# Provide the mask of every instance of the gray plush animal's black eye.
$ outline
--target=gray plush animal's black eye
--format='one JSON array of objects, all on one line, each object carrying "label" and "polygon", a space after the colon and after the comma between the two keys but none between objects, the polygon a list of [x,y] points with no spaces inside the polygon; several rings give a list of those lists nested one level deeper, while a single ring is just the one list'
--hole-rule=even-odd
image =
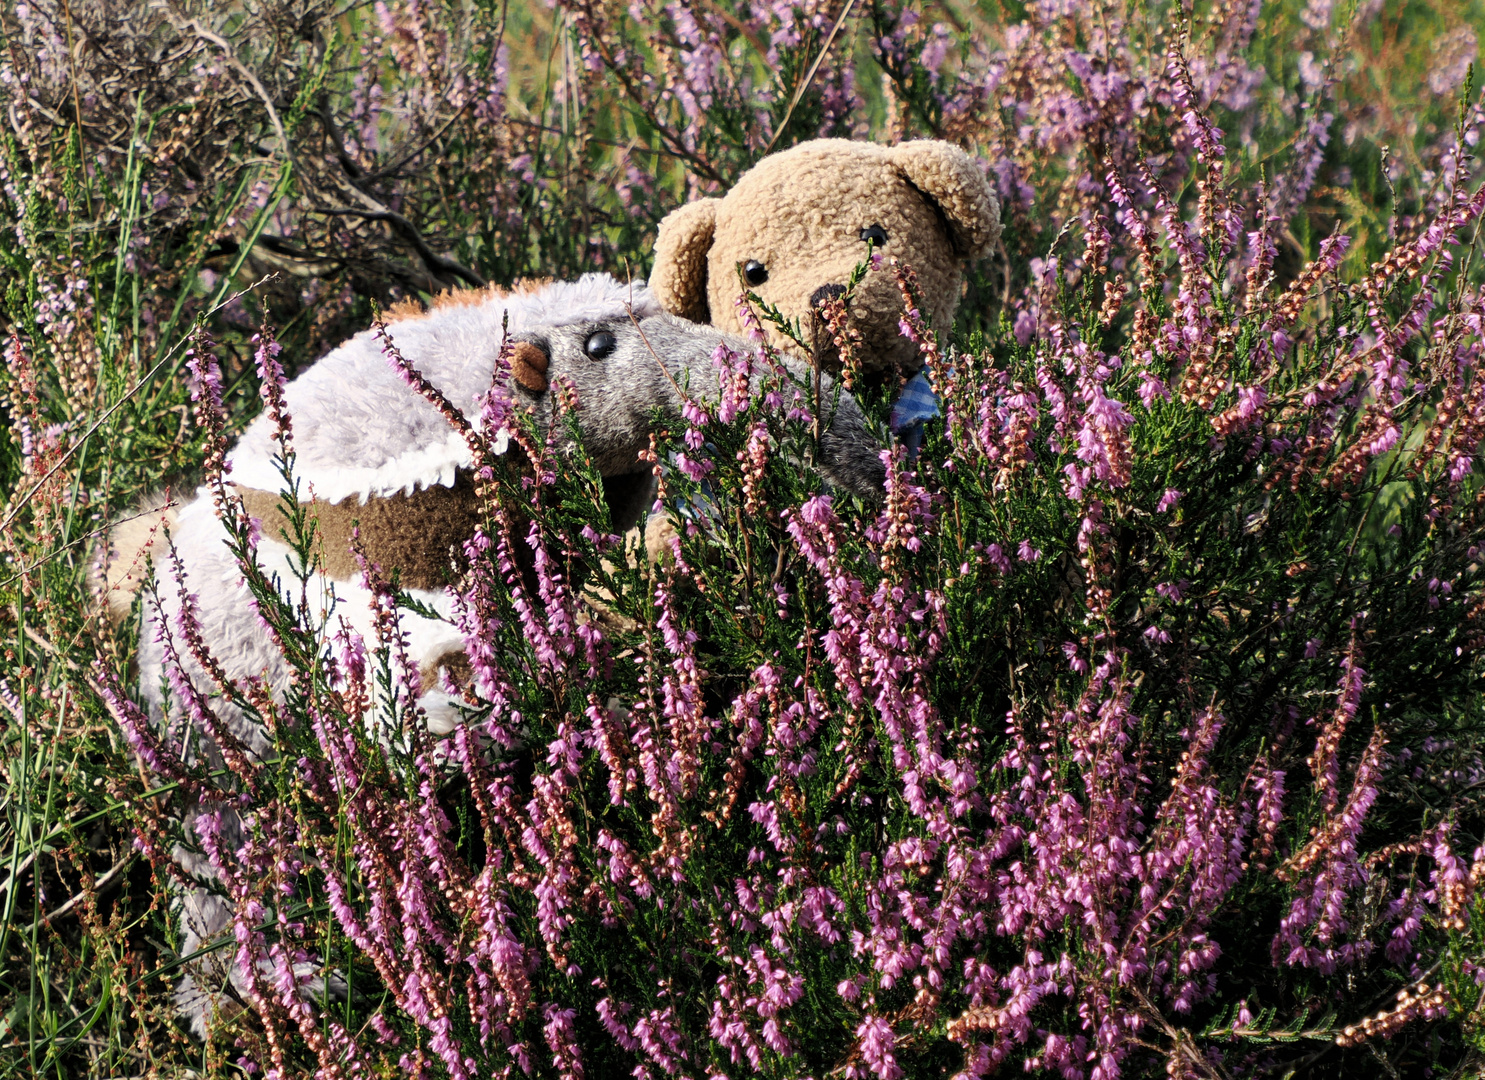
[{"label": "gray plush animal's black eye", "polygon": [[586,354],[593,360],[602,360],[611,354],[617,346],[617,341],[614,335],[605,331],[599,331],[589,336],[584,346]]},{"label": "gray plush animal's black eye", "polygon": [[763,264],[755,260],[749,260],[743,268],[744,276],[749,285],[756,287],[765,283],[768,279],[768,271]]},{"label": "gray plush animal's black eye", "polygon": [[884,228],[879,223],[860,229],[859,239],[864,242],[871,242],[875,248],[882,248],[888,241],[888,236]]}]

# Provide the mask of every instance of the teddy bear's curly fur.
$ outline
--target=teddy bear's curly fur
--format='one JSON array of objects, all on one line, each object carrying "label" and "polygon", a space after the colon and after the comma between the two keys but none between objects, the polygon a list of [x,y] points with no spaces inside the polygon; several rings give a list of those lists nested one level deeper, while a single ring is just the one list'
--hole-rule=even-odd
[{"label": "teddy bear's curly fur", "polygon": [[[950,327],[960,297],[964,266],[994,248],[1000,233],[999,203],[979,166],[962,149],[943,141],[910,141],[891,147],[839,139],[809,141],[762,159],[723,196],[696,200],[673,211],[660,225],[649,286],[666,311],[734,333],[744,329],[735,305],[744,284],[811,334],[811,307],[843,286],[866,252],[865,236],[876,236],[878,252],[912,266],[918,276],[922,303],[936,328]],[[898,331],[903,301],[890,267],[870,271],[854,292],[850,314],[863,339],[862,367],[871,375],[912,374],[922,366],[914,345]],[[769,327],[777,346],[789,347],[776,328]]]}]

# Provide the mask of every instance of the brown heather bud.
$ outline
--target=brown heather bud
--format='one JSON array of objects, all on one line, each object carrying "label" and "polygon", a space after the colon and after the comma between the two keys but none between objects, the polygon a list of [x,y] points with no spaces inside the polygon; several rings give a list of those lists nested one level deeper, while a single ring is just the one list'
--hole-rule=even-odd
[{"label": "brown heather bud", "polygon": [[1096,214],[1090,222],[1087,231],[1085,252],[1083,258],[1084,264],[1091,269],[1102,269],[1106,262],[1111,243],[1111,238],[1106,226],[1103,214]]},{"label": "brown heather bud", "polygon": [[1420,1017],[1429,1018],[1437,1015],[1448,1006],[1451,999],[1447,990],[1442,986],[1432,987],[1425,981],[1399,991],[1396,999],[1397,1003],[1393,1008],[1380,1010],[1374,1015],[1346,1027],[1336,1036],[1335,1041],[1340,1046],[1354,1046],[1373,1038],[1390,1037],[1412,1020]]},{"label": "brown heather bud", "polygon": [[744,502],[744,512],[750,516],[758,514],[763,508],[761,500],[762,484],[768,459],[768,432],[766,424],[760,421],[753,426],[746,447],[737,453],[737,458],[742,467]]},{"label": "brown heather bud", "polygon": [[946,1033],[951,1040],[962,1042],[967,1035],[977,1032],[992,1031],[1000,1027],[1002,1017],[1000,1009],[992,1006],[981,1006],[967,1009],[964,1013],[948,1022]]},{"label": "brown heather bud", "polygon": [[1204,409],[1209,409],[1220,391],[1221,383],[1211,378],[1211,349],[1209,341],[1204,339],[1193,345],[1190,358],[1184,370],[1180,391],[1181,399]]},{"label": "brown heather bud", "polygon": [[1124,275],[1120,273],[1106,284],[1104,297],[1099,314],[1099,324],[1106,329],[1112,324],[1122,308],[1128,293],[1128,289]]},{"label": "brown heather bud", "polygon": [[1135,362],[1141,362],[1145,354],[1151,350],[1157,327],[1156,317],[1145,307],[1136,312],[1131,340],[1131,351]]},{"label": "brown heather bud", "polygon": [[649,448],[639,452],[639,459],[648,462],[657,481],[656,501],[662,501],[666,493],[666,488],[663,470],[658,452],[658,433],[652,432],[649,438]]},{"label": "brown heather bud", "polygon": [[1224,201],[1221,189],[1223,174],[1221,160],[1213,160],[1208,163],[1208,174],[1196,183],[1199,195],[1198,206],[1198,220],[1201,239],[1211,249],[1215,249],[1220,241],[1218,221],[1218,209]]},{"label": "brown heather bud", "polygon": [[862,334],[851,323],[845,297],[835,296],[822,302],[818,308],[819,315],[829,333],[836,350],[841,366],[841,381],[846,390],[853,389],[854,377],[860,366],[859,356],[862,345]]}]

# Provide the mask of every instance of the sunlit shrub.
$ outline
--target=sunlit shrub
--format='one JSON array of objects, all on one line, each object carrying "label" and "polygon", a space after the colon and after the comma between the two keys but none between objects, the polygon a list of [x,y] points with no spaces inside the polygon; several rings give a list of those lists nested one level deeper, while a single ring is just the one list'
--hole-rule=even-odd
[{"label": "sunlit shrub", "polygon": [[[1404,166],[1363,133],[1387,120],[1347,96],[1339,51],[1386,23],[1313,4],[1259,26],[1248,8],[1218,8],[1167,34],[1165,12],[1034,8],[1009,25],[932,23],[918,8],[561,7],[551,101],[531,95],[504,36],[530,32],[536,13],[387,3],[362,16],[214,15],[104,27],[107,4],[9,10],[12,129],[5,142],[8,288],[5,729],[14,787],[3,936],[6,1053],[18,1068],[424,1074],[910,1076],[1037,1068],[1069,1075],[1242,1075],[1295,1068],[1465,1067],[1479,1051],[1480,777],[1482,318],[1477,106],[1426,111]],[[544,459],[534,486],[490,458],[485,518],[459,604],[481,703],[452,737],[434,741],[391,676],[398,590],[371,570],[386,607],[379,640],[362,641],[243,568],[269,628],[302,676],[282,702],[242,683],[185,688],[180,717],[206,724],[216,695],[263,719],[277,757],[190,766],[130,701],[128,637],[104,630],[81,588],[90,534],[145,489],[210,464],[252,398],[252,342],[265,307],[290,348],[314,351],[367,315],[367,301],[469,280],[643,263],[657,217],[690,191],[724,185],[768,146],[841,133],[949,136],[980,149],[1008,207],[1006,244],[973,284],[961,328],[903,325],[922,345],[944,409],[916,460],[896,452],[880,507],[821,490],[798,465],[813,449],[808,395],[703,402],[653,449],[678,544],[652,563],[607,534],[595,473],[582,460]],[[168,991],[180,972],[167,910],[178,840],[212,861],[238,916],[229,950],[253,976],[245,1014],[224,1017],[204,1048],[175,1026]],[[200,803],[239,800],[247,841],[235,850]],[[348,992],[317,1002],[297,992],[306,971],[343,976]],[[186,353],[225,398],[187,409]],[[227,499],[224,525],[246,557],[255,530]],[[232,298],[272,266],[302,280]],[[397,740],[373,738],[363,713],[376,700]],[[230,91],[231,124],[196,103]],[[512,569],[532,551],[535,588]]]}]

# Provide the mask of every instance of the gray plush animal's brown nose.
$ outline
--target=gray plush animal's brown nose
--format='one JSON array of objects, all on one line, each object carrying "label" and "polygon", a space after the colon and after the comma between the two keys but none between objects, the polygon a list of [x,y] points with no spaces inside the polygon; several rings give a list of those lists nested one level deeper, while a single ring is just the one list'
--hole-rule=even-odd
[{"label": "gray plush animal's brown nose", "polygon": [[842,296],[846,291],[846,286],[839,284],[826,284],[815,290],[810,296],[810,307],[815,308],[827,301]]},{"label": "gray plush animal's brown nose", "polygon": [[547,373],[550,361],[547,353],[540,345],[531,341],[519,341],[514,344],[511,351],[511,370],[513,379],[522,387],[533,393],[544,393],[548,387]]}]

